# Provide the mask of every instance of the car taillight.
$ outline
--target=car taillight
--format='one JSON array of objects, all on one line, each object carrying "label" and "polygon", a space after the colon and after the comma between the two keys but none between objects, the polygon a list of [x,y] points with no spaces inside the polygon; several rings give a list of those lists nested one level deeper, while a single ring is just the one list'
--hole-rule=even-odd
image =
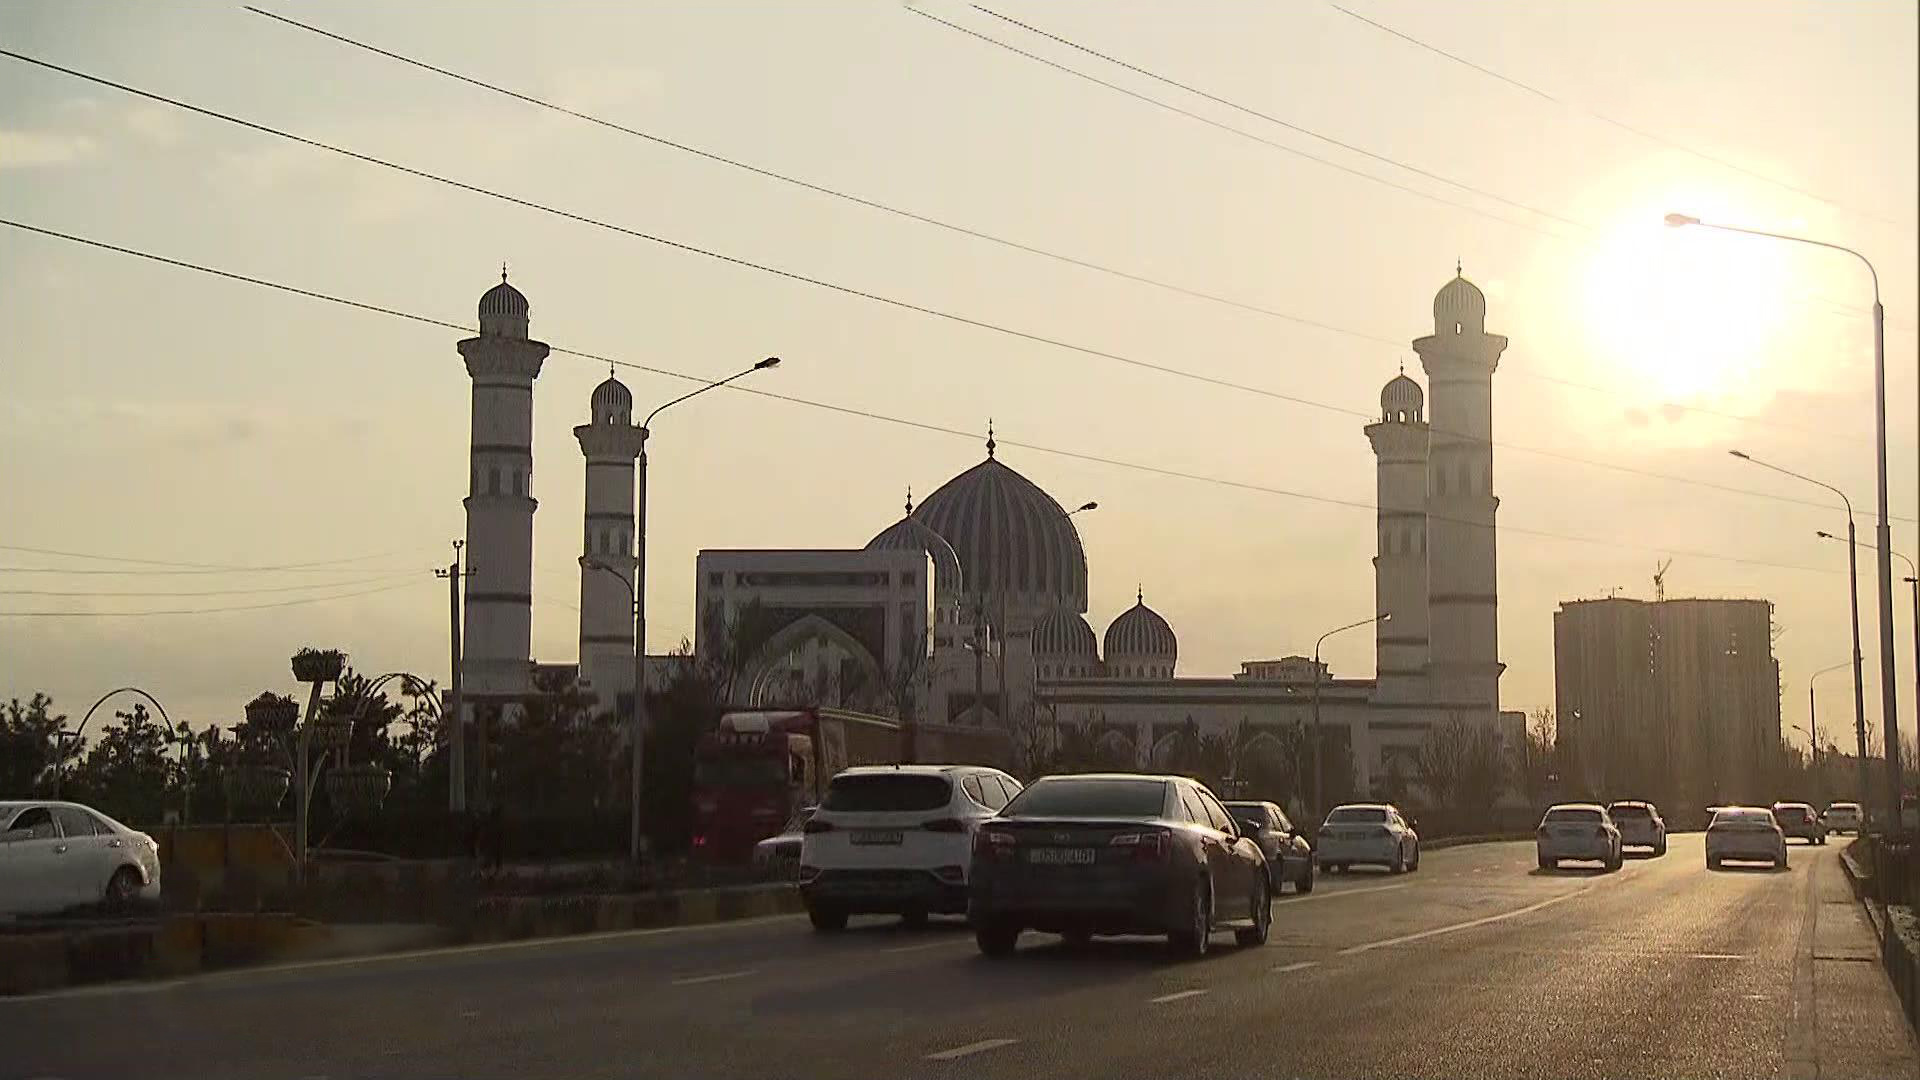
[{"label": "car taillight", "polygon": [[692,839],[692,846],[697,849],[705,847],[707,842],[707,837],[702,834],[695,834]]},{"label": "car taillight", "polygon": [[834,827],[832,823],[815,817],[808,820],[803,826],[803,832],[808,834],[821,833],[833,831]]},{"label": "car taillight", "polygon": [[948,818],[929,820],[923,824],[922,828],[929,832],[952,833],[960,833],[966,831],[965,823],[958,819]]},{"label": "car taillight", "polygon": [[1114,835],[1109,842],[1109,846],[1132,848],[1134,861],[1161,861],[1167,858],[1171,845],[1168,833],[1155,831],[1153,832],[1125,833]]},{"label": "car taillight", "polygon": [[1011,857],[1016,840],[1013,834],[1004,831],[989,829],[983,829],[975,834],[972,849],[975,856],[993,859],[1003,859]]}]

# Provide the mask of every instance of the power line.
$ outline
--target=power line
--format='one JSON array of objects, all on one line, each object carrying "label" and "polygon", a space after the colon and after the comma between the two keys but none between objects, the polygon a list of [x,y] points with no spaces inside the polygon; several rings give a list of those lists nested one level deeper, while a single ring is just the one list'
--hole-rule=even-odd
[{"label": "power line", "polygon": [[[961,225],[709,151],[549,101],[521,91],[256,7],[248,5],[245,10],[313,34],[481,89],[760,176],[966,236],[1140,284],[1368,342],[1403,348],[1404,342],[1389,337],[1337,325],[1132,272]],[[1788,423],[1680,402],[1653,402],[1654,406],[1830,438],[1831,433]],[[1544,382],[1633,401],[1619,390],[1520,368],[1513,374]],[[1402,166],[1469,191],[1480,190],[1410,166]],[[1370,152],[1329,138],[1333,144],[1378,158]],[[1294,126],[1254,110],[1243,110],[1285,126]],[[1202,95],[1210,96],[1178,82],[1172,84]],[[1581,223],[1560,219],[1578,227]],[[1514,202],[1521,209],[1533,209]]]},{"label": "power line", "polygon": [[[161,560],[137,557],[78,552],[13,545],[0,544],[0,551],[8,551],[98,561],[130,563],[147,566],[189,568],[196,572],[229,573],[311,570],[334,566],[330,572],[352,572],[352,568],[340,567],[339,564],[389,557],[403,552],[387,552],[273,566],[249,566]],[[64,570],[56,568],[3,568],[0,572],[97,573],[156,573],[160,571],[106,570]],[[184,267],[199,269],[188,264],[125,249],[115,249]],[[9,221],[8,225],[56,236],[60,234]],[[111,245],[97,244],[95,246],[111,248]]]},{"label": "power line", "polygon": [[403,575],[386,574],[377,576],[345,581],[310,582],[300,585],[184,591],[78,591],[29,589],[0,589],[0,596],[33,596],[71,598],[100,597],[120,598],[191,597],[285,593],[354,586],[393,581]]},{"label": "power line", "polygon": [[0,618],[112,617],[117,618],[157,616],[190,615],[260,610],[334,601],[367,596],[425,583],[424,581],[408,582],[404,581],[361,591],[256,604],[177,609],[126,611],[0,611]]},{"label": "power line", "polygon": [[1582,230],[1591,230],[1591,225],[1521,202],[1342,140],[1263,111],[1246,106],[1061,36],[978,4],[972,4],[973,9],[1029,32],[1151,79],[1336,147],[1453,187],[1504,205]]},{"label": "power line", "polygon": [[1412,45],[1499,81],[1524,92],[1650,141],[1813,200],[1834,208],[1894,226],[1910,226],[1911,222],[1901,222],[1869,211],[1853,208],[1809,190],[1708,153],[1668,137],[1627,123],[1592,109],[1558,97],[1547,91],[1446,50],[1338,4],[1327,0],[1328,7]]},{"label": "power line", "polygon": [[[1065,458],[1228,488],[1375,512],[1378,507],[1362,501],[1301,492],[1010,439],[1000,439],[1000,444]],[[0,224],[275,290],[420,323],[470,332],[472,328],[438,319],[167,258],[0,218]],[[1500,531],[1610,548],[1644,551],[1742,564],[1819,573],[1839,573],[1827,568],[1754,559],[1724,554],[1601,539],[1520,526],[1502,525]],[[734,383],[723,389],[907,428],[972,440],[978,437],[976,432],[918,420],[764,390]],[[549,344],[549,351],[699,384],[711,383],[710,376],[683,373],[622,360],[598,353]],[[1430,519],[1486,528],[1480,523],[1432,515]],[[1748,493],[1782,501],[1800,501],[1761,493]],[[1824,504],[1806,503],[1826,510]]]},{"label": "power line", "polygon": [[[347,149],[10,51],[0,48],[1,55],[215,119],[461,190],[723,262],[900,309],[1038,344],[1042,344],[1177,378],[1370,421],[1376,417],[1371,413],[1080,344],[786,270],[631,228]],[[1780,501],[1814,505],[1822,504],[1550,451],[1507,442],[1489,441],[1492,446],[1620,473]],[[68,239],[80,238],[7,220],[20,227]],[[1479,441],[1477,437],[1435,428],[1436,433]],[[105,248],[113,246],[81,239]]]}]

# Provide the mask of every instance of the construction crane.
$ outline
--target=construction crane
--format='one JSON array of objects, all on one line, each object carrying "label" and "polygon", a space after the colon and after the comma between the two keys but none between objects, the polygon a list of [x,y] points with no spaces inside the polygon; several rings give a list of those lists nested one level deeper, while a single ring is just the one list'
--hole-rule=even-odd
[{"label": "construction crane", "polygon": [[1672,564],[1673,558],[1668,558],[1659,565],[1653,576],[1654,598],[1656,602],[1664,602],[1666,598],[1664,583],[1666,573]]}]

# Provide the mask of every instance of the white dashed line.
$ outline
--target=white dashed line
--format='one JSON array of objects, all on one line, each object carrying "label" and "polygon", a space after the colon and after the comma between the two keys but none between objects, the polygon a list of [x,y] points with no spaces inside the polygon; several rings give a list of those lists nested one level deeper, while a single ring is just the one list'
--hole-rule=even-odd
[{"label": "white dashed line", "polygon": [[1278,902],[1277,906],[1282,907],[1329,899],[1408,888],[1411,883],[1393,884],[1318,892],[1303,896],[1296,894],[1292,897]]},{"label": "white dashed line", "polygon": [[677,986],[690,986],[742,978],[752,975],[757,974],[757,968],[739,971],[687,977],[672,980],[670,985]]},{"label": "white dashed line", "polygon": [[1690,959],[1701,960],[1744,960],[1748,958],[1743,954],[1709,953],[1690,954]]},{"label": "white dashed line", "polygon": [[1014,1044],[1019,1040],[1008,1038],[996,1038],[972,1043],[927,1055],[925,1060],[936,1061],[948,1061]]},{"label": "white dashed line", "polygon": [[1339,951],[1338,955],[1344,956],[1412,942],[1497,922],[1534,912],[1584,894],[1594,886],[1559,895],[1537,903],[1513,910],[1459,923],[1447,925],[1398,937],[1356,945]]},{"label": "white dashed line", "polygon": [[1209,992],[1205,989],[1191,989],[1163,995],[1150,999],[1150,1003],[1157,1004],[1175,1001],[1202,995]]},{"label": "white dashed line", "polygon": [[1318,965],[1318,961],[1309,960],[1291,963],[1273,968],[1270,973],[1280,974],[1308,969]]}]

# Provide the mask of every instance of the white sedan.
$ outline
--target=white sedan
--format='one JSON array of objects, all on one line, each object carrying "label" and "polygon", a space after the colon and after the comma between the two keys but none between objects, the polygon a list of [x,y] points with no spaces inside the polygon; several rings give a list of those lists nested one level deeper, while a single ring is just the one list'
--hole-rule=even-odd
[{"label": "white sedan", "polygon": [[1540,869],[1556,869],[1562,860],[1599,861],[1609,871],[1619,870],[1623,862],[1621,833],[1606,809],[1596,804],[1560,804],[1549,808],[1537,829],[1537,859]]},{"label": "white sedan", "polygon": [[160,867],[157,844],[152,837],[80,804],[65,802],[19,802],[0,802],[0,915],[42,915],[97,903],[124,910],[138,901],[156,901],[160,894]]},{"label": "white sedan", "polygon": [[1418,869],[1420,856],[1419,838],[1411,823],[1391,804],[1345,804],[1334,808],[1327,816],[1317,835],[1314,853],[1318,866],[1332,872],[1341,872],[1354,865],[1368,864],[1384,866],[1394,873]]},{"label": "white sedan", "polygon": [[1784,833],[1770,809],[1763,807],[1726,807],[1718,809],[1708,826],[1705,843],[1706,861],[1708,869],[1717,869],[1726,861],[1747,861],[1770,862],[1776,870],[1787,867],[1787,851]]}]

